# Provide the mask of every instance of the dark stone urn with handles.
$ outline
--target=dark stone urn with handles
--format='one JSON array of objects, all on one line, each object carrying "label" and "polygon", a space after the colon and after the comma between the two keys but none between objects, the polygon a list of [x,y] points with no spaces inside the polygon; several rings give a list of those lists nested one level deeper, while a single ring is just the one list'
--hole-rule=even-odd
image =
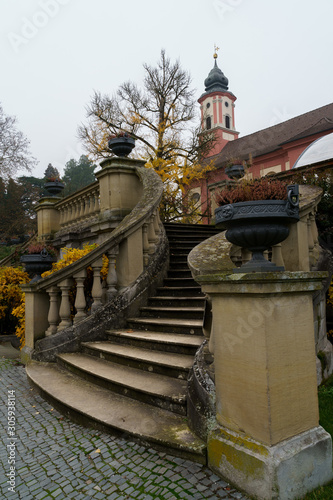
[{"label": "dark stone urn with handles", "polygon": [[299,198],[298,185],[288,186],[288,196],[287,200],[266,200],[250,201],[235,203],[218,207],[215,211],[216,227],[226,231],[226,237],[228,241],[242,248],[246,248],[252,252],[252,258],[249,262],[234,270],[236,272],[268,272],[283,271],[284,267],[279,267],[265,259],[263,252],[273,246],[285,240],[289,234],[289,224],[296,223],[299,219]]}]

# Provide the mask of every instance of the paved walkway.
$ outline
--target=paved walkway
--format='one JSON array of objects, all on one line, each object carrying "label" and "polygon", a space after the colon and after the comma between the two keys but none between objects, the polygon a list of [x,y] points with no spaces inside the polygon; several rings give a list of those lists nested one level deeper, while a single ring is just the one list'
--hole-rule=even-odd
[{"label": "paved walkway", "polygon": [[[55,410],[36,393],[28,384],[23,366],[15,360],[0,357],[0,369],[1,405],[0,409],[1,427],[0,478],[1,498],[29,500],[56,499],[103,499],[114,500],[133,499],[142,500],[159,499],[163,500],[186,499],[245,499],[246,497],[232,488],[206,467],[150,449],[122,438],[112,436],[75,424]],[[14,430],[8,428],[8,397],[11,393],[15,399],[15,421]],[[10,467],[15,468],[15,492],[8,491],[11,471]],[[15,466],[8,464],[8,460],[15,460]],[[14,436],[8,436],[13,431]]]}]

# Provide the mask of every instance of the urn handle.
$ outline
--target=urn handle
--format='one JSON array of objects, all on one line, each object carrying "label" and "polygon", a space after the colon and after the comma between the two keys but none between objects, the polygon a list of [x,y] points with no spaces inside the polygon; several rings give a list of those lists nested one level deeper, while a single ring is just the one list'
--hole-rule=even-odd
[{"label": "urn handle", "polygon": [[287,190],[288,196],[287,194],[288,200],[288,201],[292,207],[297,208],[299,207],[299,185],[297,184],[292,184],[294,185],[289,185],[287,186]]}]

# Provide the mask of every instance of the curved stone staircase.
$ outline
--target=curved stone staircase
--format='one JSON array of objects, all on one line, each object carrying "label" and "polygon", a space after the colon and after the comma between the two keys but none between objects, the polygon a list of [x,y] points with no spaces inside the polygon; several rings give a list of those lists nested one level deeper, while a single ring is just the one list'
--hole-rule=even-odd
[{"label": "curved stone staircase", "polygon": [[56,363],[41,363],[31,362],[27,367],[27,374],[32,384],[37,387],[43,396],[64,413],[79,422],[97,427],[105,431],[123,434],[155,447],[202,463],[206,462],[206,444],[190,430],[187,424],[187,379],[193,363],[194,355],[203,340],[202,329],[204,298],[200,288],[192,278],[187,263],[187,255],[192,248],[205,239],[216,233],[216,230],[207,226],[176,224],[165,224],[170,250],[170,269],[162,287],[157,289],[157,294],[149,299],[148,306],[142,307],[140,317],[127,318],[127,328],[107,331],[104,341],[82,342],[80,352],[58,354]]}]

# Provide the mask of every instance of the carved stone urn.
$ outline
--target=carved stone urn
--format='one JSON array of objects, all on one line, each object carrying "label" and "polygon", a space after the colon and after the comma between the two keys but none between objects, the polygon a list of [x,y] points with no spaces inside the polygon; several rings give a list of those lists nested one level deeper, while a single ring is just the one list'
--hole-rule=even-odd
[{"label": "carved stone urn", "polygon": [[285,268],[279,267],[265,259],[263,252],[273,246],[285,240],[289,234],[289,224],[296,223],[299,219],[299,208],[298,189],[296,194],[290,190],[288,185],[288,200],[265,200],[249,201],[230,204],[219,207],[215,210],[216,227],[226,231],[226,237],[228,241],[242,248],[246,248],[252,252],[252,259],[247,263],[234,271],[239,272],[248,272],[255,271],[259,272],[276,271],[281,271]]}]

